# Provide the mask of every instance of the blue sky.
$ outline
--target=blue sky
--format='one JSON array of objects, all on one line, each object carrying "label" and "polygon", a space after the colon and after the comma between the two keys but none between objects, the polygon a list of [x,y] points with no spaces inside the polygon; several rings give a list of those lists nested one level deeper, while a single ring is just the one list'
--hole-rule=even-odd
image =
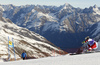
[{"label": "blue sky", "polygon": [[13,4],[18,6],[21,5],[31,4],[38,5],[36,4],[43,5],[53,5],[58,6],[62,5],[66,3],[68,3],[74,7],[78,7],[83,8],[92,6],[96,4],[99,8],[100,6],[100,1],[98,0],[0,0],[0,4]]}]

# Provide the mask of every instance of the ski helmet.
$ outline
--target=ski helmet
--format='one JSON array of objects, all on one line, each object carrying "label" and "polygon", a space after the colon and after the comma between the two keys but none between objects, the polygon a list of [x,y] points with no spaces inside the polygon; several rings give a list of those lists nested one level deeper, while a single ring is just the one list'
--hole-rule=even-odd
[{"label": "ski helmet", "polygon": [[89,36],[88,36],[84,38],[86,39],[85,40],[89,39]]}]

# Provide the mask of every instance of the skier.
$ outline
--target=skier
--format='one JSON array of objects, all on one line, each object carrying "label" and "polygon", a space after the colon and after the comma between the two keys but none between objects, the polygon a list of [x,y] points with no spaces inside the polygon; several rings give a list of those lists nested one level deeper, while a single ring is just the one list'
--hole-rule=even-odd
[{"label": "skier", "polygon": [[92,39],[91,38],[90,39],[88,35],[85,39],[86,40],[82,42],[83,45],[74,53],[69,54],[71,55],[75,55],[88,52],[89,51],[93,51],[97,50],[98,46],[98,43]]},{"label": "skier", "polygon": [[27,55],[25,51],[24,50],[21,56],[23,59],[24,61],[26,59]]},{"label": "skier", "polygon": [[98,47],[98,43],[97,42],[90,38],[89,37],[88,35],[85,39],[85,43],[88,43],[88,49],[89,51],[96,50]]}]

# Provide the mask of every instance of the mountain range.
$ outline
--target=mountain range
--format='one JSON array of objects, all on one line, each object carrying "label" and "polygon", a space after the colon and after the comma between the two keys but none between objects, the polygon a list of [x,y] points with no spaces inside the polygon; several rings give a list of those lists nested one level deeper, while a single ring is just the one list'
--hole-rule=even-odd
[{"label": "mountain range", "polygon": [[[9,39],[11,42],[13,37],[14,46],[16,55],[16,59],[21,59],[21,53],[24,51],[26,51],[27,55],[27,58],[40,58],[45,57],[52,56],[56,55],[55,56],[62,54],[60,53],[64,53],[65,55],[65,52],[56,46],[52,43],[50,42],[42,36],[25,28],[20,27],[14,24],[10,19],[2,17],[2,12],[3,10],[0,6],[0,15],[1,13],[0,18],[0,58],[4,58],[7,59],[8,57],[8,36],[9,38]],[[10,58],[13,60],[14,59],[14,55],[13,48],[10,48]]]},{"label": "mountain range", "polygon": [[82,45],[81,42],[85,40],[83,39],[87,36],[89,36],[94,39],[99,41],[100,37],[100,31],[99,33],[100,25],[99,27],[100,15],[100,7],[96,6],[98,5],[91,6],[88,8],[80,9],[82,8],[76,8],[67,3],[65,3],[65,4],[58,7],[56,6],[37,5],[30,5],[16,6],[11,4],[7,5],[0,5],[1,12],[3,17],[8,18],[15,24],[21,27],[27,28],[28,30],[33,31],[41,35],[51,42],[55,44],[57,46],[64,50],[68,48],[78,48]]}]

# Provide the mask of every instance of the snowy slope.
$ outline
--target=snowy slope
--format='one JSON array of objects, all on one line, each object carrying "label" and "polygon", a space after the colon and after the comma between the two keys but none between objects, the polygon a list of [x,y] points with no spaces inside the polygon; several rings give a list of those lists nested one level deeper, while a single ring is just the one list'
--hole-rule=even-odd
[{"label": "snowy slope", "polygon": [[100,65],[100,53],[93,53],[89,54],[84,54],[72,56],[68,55],[61,56],[55,57],[51,57],[38,59],[30,60],[25,60],[23,61],[24,60],[19,61],[9,62],[4,63],[6,62],[1,62],[0,65]]},{"label": "snowy slope", "polygon": [[[11,22],[10,20],[3,17],[1,17],[0,20],[0,58],[8,58],[8,35],[10,39],[10,41],[11,41],[13,37],[15,47],[16,57],[17,59],[20,58],[22,51],[25,50],[28,56],[29,57],[33,57],[38,58],[42,57],[53,56],[52,51],[56,50],[55,51],[55,55],[59,55],[59,50],[57,47],[48,41],[43,37],[38,34],[28,30],[28,29],[20,27]],[[11,58],[14,58],[14,53],[12,52],[12,48],[11,50]],[[61,49],[60,51],[63,52]]]}]

